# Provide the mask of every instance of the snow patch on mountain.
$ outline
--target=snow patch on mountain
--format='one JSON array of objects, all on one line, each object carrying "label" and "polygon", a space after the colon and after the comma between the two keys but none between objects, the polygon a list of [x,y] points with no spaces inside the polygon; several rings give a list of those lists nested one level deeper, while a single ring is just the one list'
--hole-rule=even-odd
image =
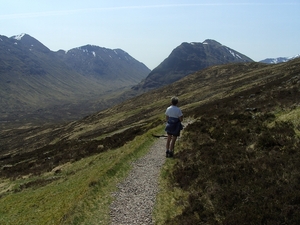
[{"label": "snow patch on mountain", "polygon": [[243,58],[239,55],[235,53],[235,52],[228,48],[226,48],[230,53],[233,57],[241,59]]},{"label": "snow patch on mountain", "polygon": [[269,64],[275,64],[282,63],[295,59],[300,57],[300,54],[297,54],[297,55],[290,57],[284,57],[272,58],[268,58],[260,61],[258,62]]},{"label": "snow patch on mountain", "polygon": [[20,41],[26,34],[25,33],[21,33],[21,34],[13,36],[12,38],[13,38]]},{"label": "snow patch on mountain", "polygon": [[300,54],[297,54],[297,55],[290,57],[288,57],[288,61],[289,60],[295,59],[300,57]]}]

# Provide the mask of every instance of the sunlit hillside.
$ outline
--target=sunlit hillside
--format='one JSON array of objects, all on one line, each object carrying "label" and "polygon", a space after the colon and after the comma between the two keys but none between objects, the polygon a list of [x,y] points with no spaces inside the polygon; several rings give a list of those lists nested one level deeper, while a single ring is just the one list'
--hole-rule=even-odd
[{"label": "sunlit hillside", "polygon": [[[164,169],[164,174],[169,174],[163,180],[156,213],[158,224],[297,224],[300,220],[299,207],[300,191],[299,166],[300,111],[299,107],[300,75],[300,59],[275,65],[268,65],[257,63],[244,63],[214,66],[188,76],[172,84],[136,97],[108,109],[74,122],[59,125],[2,130],[0,134],[0,182],[0,224],[80,224],[88,218],[97,215],[108,222],[108,205],[112,199],[108,197],[113,190],[117,181],[126,175],[131,161],[144,154],[149,146],[155,139],[151,134],[164,134],[164,112],[174,94],[179,96],[180,105],[185,117],[194,122],[186,126],[178,145],[174,160],[168,161]],[[175,202],[172,207],[166,208],[161,202],[171,196]]]}]

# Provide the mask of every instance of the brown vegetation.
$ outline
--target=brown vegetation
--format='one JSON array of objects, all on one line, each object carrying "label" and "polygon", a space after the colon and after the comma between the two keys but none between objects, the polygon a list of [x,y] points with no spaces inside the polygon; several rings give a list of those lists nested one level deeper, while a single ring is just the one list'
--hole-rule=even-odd
[{"label": "brown vegetation", "polygon": [[300,81],[299,71],[295,72],[283,77],[225,98],[208,103],[189,111],[189,115],[200,117],[196,122],[188,126],[185,130],[185,134],[181,142],[182,150],[177,156],[178,162],[174,169],[172,182],[189,193],[188,205],[182,214],[167,224],[300,224],[300,172],[299,168],[300,154],[300,148],[299,127],[299,120],[297,125],[290,122],[277,122],[274,111],[290,111],[299,107]]},{"label": "brown vegetation", "polygon": [[[94,154],[121,146],[149,129],[164,124],[163,115],[172,95],[179,95],[179,103],[186,117],[192,117],[197,121],[187,126],[180,142],[181,151],[174,156],[177,161],[170,183],[189,193],[189,202],[181,215],[172,220],[168,224],[296,224],[300,222],[300,176],[299,165],[300,150],[299,136],[300,128],[299,121],[278,121],[279,115],[295,112],[299,114],[300,78],[300,59],[291,62],[277,65],[267,65],[256,63],[245,63],[229,65],[215,66],[193,74],[173,84],[144,94],[108,109],[80,120],[66,124],[36,127],[21,127],[17,129],[8,129],[0,132],[0,177],[16,179],[26,175],[42,174],[68,162],[73,162]],[[36,187],[49,184],[52,180],[46,180],[42,178],[20,186],[20,190],[30,187]]]}]

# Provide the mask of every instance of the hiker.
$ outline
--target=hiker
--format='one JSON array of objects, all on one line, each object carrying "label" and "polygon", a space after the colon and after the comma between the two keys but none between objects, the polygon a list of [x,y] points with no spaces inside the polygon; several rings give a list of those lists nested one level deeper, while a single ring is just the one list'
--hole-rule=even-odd
[{"label": "hiker", "polygon": [[183,115],[179,107],[177,107],[178,102],[178,98],[176,97],[172,97],[171,99],[171,103],[172,105],[167,108],[165,113],[167,122],[165,130],[168,134],[166,146],[166,157],[173,157],[174,153],[174,150],[175,142],[178,136],[180,136],[180,132],[183,128],[181,123],[183,119]]}]

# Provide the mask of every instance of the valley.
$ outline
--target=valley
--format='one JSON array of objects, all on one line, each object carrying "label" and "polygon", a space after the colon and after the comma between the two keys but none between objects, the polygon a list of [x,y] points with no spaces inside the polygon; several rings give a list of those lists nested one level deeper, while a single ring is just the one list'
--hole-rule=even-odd
[{"label": "valley", "polygon": [[[176,94],[179,98],[179,105],[185,117],[196,121],[187,126],[178,145],[174,160],[167,162],[162,172],[163,185],[157,201],[158,208],[154,216],[160,224],[228,224],[249,222],[251,224],[277,223],[296,224],[300,221],[299,208],[299,187],[300,127],[299,121],[300,60],[296,59],[289,62],[273,65],[252,62],[217,65],[195,72],[173,83],[147,92],[131,98],[99,112],[71,122],[41,126],[31,126],[0,130],[0,175],[1,179],[0,192],[0,222],[9,221],[5,224],[13,224],[13,219],[17,214],[21,225],[31,220],[35,224],[49,224],[52,217],[54,224],[82,224],[96,214],[107,222],[108,206],[112,200],[109,196],[117,181],[123,178],[130,169],[130,163],[144,154],[155,139],[151,136],[158,133],[163,134],[165,109],[170,103],[170,98]],[[163,207],[163,201],[167,198],[174,199],[171,207]],[[28,204],[29,199],[33,199],[34,203]],[[58,204],[60,209],[52,211]],[[61,199],[69,204],[62,204]],[[37,217],[36,211],[40,212]]]},{"label": "valley", "polygon": [[23,124],[30,126],[39,126],[42,124],[52,124],[75,120],[96,112],[124,100],[120,94],[147,76],[150,71],[146,66],[132,57],[127,53],[120,49],[112,49],[102,48],[98,46],[88,45],[71,49],[67,51],[62,50],[55,52],[52,51],[36,39],[27,34],[10,37],[0,36],[0,125],[3,129],[11,127],[17,127]]},{"label": "valley", "polygon": [[132,169],[133,162],[145,156],[153,146],[157,146],[164,152],[163,141],[156,145],[156,136],[164,136],[165,110],[169,105],[171,96],[179,96],[179,107],[183,110],[186,126],[176,146],[175,157],[164,162],[160,175],[159,192],[156,198],[152,219],[157,224],[297,224],[300,220],[299,207],[300,173],[298,163],[300,159],[300,59],[296,57],[277,64],[258,63],[239,52],[210,39],[201,42],[183,43],[176,47],[164,61],[151,71],[143,64],[121,49],[109,49],[92,45],[87,45],[64,51],[53,52],[33,37],[24,34],[8,38],[0,35],[0,220],[0,224],[109,224],[111,220],[109,208],[114,199],[111,193],[116,191],[117,184],[124,180]]}]

